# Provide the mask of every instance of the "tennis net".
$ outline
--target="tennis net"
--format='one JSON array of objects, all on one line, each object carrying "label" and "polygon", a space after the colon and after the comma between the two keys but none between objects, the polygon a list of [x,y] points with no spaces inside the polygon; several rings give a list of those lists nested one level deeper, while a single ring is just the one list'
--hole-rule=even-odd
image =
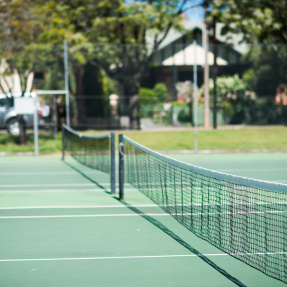
[{"label": "tennis net", "polygon": [[272,277],[287,283],[287,185],[273,183],[224,174],[187,164],[162,155],[139,144],[124,136],[121,136],[119,148],[122,160],[120,158],[120,174],[125,174],[120,179],[120,186],[122,190],[124,180],[139,190],[165,211],[171,215],[180,223],[195,234],[223,251]]},{"label": "tennis net", "polygon": [[115,191],[115,166],[114,133],[97,136],[91,136],[82,134],[76,131],[65,125],[62,125],[62,157],[64,160],[65,154],[65,150],[77,161],[82,164],[88,167],[104,172],[111,174],[111,185],[112,193],[116,192]]}]

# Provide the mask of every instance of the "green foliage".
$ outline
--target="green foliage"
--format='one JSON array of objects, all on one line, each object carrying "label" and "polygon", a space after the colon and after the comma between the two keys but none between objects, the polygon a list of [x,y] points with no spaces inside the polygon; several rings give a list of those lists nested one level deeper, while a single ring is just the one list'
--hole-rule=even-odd
[{"label": "green foliage", "polygon": [[179,110],[177,117],[178,121],[181,123],[187,123],[189,122],[190,124],[192,117],[192,108],[186,106],[186,107],[183,108]]},{"label": "green foliage", "polygon": [[234,106],[229,102],[225,102],[224,105],[224,114],[226,123],[229,124],[233,118],[235,113]]},{"label": "green foliage", "polygon": [[169,124],[170,120],[171,105],[166,103],[165,103],[168,95],[166,86],[162,83],[157,83],[153,89],[144,88],[140,88],[139,92],[140,110],[140,117],[145,118],[149,118],[153,119],[155,123],[160,124]]},{"label": "green foliage", "polygon": [[[50,54],[51,46],[46,44],[38,45],[37,41],[40,34],[43,30],[43,26],[40,17],[35,17],[38,11],[36,5],[33,5],[33,1],[29,0],[16,0],[14,1],[2,1],[0,5],[0,30],[1,56],[0,60],[6,64],[2,66],[0,76],[2,78],[15,72],[19,75],[22,93],[30,91],[31,87],[28,87],[28,76],[34,71],[42,67],[43,62],[48,62],[52,59]],[[10,92],[15,88],[13,83],[9,84],[6,80],[5,85],[1,85],[0,88],[6,93]],[[5,81],[0,81],[1,84]]]},{"label": "green foliage", "polygon": [[163,103],[165,102],[168,95],[166,86],[162,83],[159,83],[155,85],[153,89],[144,88],[140,88],[139,93],[140,106],[142,107],[146,105],[153,105],[159,103]]},{"label": "green foliage", "polygon": [[241,91],[236,94],[236,98],[235,96],[228,98],[227,102],[231,105],[229,107],[229,111],[231,114],[230,123],[233,124],[241,124],[243,123],[248,124],[253,122],[253,120],[252,115],[255,104],[255,99],[250,96],[249,92],[243,91]]},{"label": "green foliage", "polygon": [[287,43],[287,36],[286,23],[287,15],[287,3],[285,0],[267,1],[257,1],[243,0],[239,1],[235,0],[213,0],[213,8],[211,13],[211,17],[214,16],[221,22],[225,23],[224,33],[230,32],[233,33],[242,33],[244,40],[250,43],[262,43],[266,42],[273,43],[271,42],[280,43]]},{"label": "green foliage", "polygon": [[[224,101],[230,99],[235,99],[239,93],[243,92],[247,89],[247,85],[237,74],[233,76],[223,77],[218,77],[216,82],[217,88],[217,100],[219,104],[223,104]],[[210,79],[209,82],[209,90],[211,101],[212,103],[213,99],[213,95],[214,83],[212,79]],[[198,90],[199,97],[203,98],[204,96],[204,86],[203,86]],[[254,98],[255,96],[254,92],[253,93],[249,95]]]},{"label": "green foliage", "polygon": [[[278,124],[287,122],[286,113],[287,107],[281,106],[275,104],[275,98],[260,98],[256,99],[254,92],[247,90],[247,87],[251,85],[253,79],[254,71],[250,70],[245,74],[245,78],[250,80],[249,85],[237,75],[230,77],[219,77],[217,80],[217,85],[218,105],[224,105],[225,122],[232,124]],[[210,81],[209,86],[211,96],[213,91],[213,81]],[[199,91],[200,96],[203,97],[203,86]],[[211,97],[211,103],[212,101],[212,95]]]},{"label": "green foliage", "polygon": [[165,102],[167,98],[168,94],[167,88],[165,84],[161,83],[157,83],[153,89],[153,91],[155,95],[155,96],[158,100],[160,102]]},{"label": "green foliage", "polygon": [[158,101],[158,99],[155,94],[153,89],[143,88],[142,87],[139,91],[139,96],[140,106],[143,106],[151,104],[156,104]]},{"label": "green foliage", "polygon": [[162,104],[158,104],[154,106],[152,112],[152,118],[156,124],[162,124],[166,125],[170,123],[170,115],[171,117],[170,111],[171,113],[170,109],[166,109],[164,105]]},{"label": "green foliage", "polygon": [[243,77],[247,82],[249,87],[253,90],[260,96],[275,96],[278,85],[281,84],[287,83],[286,73],[287,67],[287,45],[273,44],[267,45],[255,45],[251,46],[249,52],[245,56],[245,60],[252,62],[252,68],[245,72]]},{"label": "green foliage", "polygon": [[224,111],[226,122],[232,124],[255,124],[259,125],[278,124],[286,124],[287,120],[287,107],[282,105],[276,105],[273,98],[260,98],[255,100],[251,98],[241,94],[236,99],[232,99],[224,103]]},{"label": "green foliage", "polygon": [[184,102],[173,101],[169,103],[174,107],[187,107],[187,104]]}]

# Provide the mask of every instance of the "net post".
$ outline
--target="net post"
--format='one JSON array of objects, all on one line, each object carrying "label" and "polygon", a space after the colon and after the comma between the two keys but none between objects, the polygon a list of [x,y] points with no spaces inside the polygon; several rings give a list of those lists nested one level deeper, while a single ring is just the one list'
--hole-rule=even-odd
[{"label": "net post", "polygon": [[122,134],[120,134],[119,137],[119,199],[122,200],[124,199],[124,139]]},{"label": "net post", "polygon": [[65,129],[63,124],[62,126],[62,160],[64,160],[65,156]]},{"label": "net post", "polygon": [[111,192],[113,194],[115,194],[115,134],[113,131],[110,135],[110,142],[111,158],[110,157],[111,163],[110,161],[111,166],[110,168]]}]

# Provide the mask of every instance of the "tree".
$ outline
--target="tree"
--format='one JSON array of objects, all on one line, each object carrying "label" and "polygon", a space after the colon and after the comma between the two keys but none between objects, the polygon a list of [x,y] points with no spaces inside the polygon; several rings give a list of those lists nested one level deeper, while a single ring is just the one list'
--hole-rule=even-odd
[{"label": "tree", "polygon": [[243,78],[248,82],[249,88],[255,91],[261,96],[275,96],[276,92],[281,85],[287,83],[286,65],[287,57],[285,44],[287,44],[287,4],[286,0],[278,0],[274,1],[266,0],[214,0],[214,3],[211,15],[218,18],[225,25],[222,31],[223,34],[234,33],[240,33],[244,42],[248,43],[250,48],[244,59],[248,61],[253,66],[244,74]]},{"label": "tree", "polygon": [[242,33],[244,41],[255,44],[260,43],[287,43],[287,2],[284,0],[278,0],[274,1],[266,0],[213,0],[213,8],[211,14],[212,17],[217,17],[217,19],[225,24],[223,31],[225,34],[229,32],[236,33]]},{"label": "tree", "polygon": [[[31,0],[16,0],[12,1],[0,1],[0,31],[1,53],[1,57],[0,61],[1,65],[0,74],[0,89],[13,101],[13,92],[16,83],[12,80],[14,74],[17,74],[20,80],[20,88],[21,96],[32,91],[33,85],[33,77],[32,73],[39,64],[39,59],[46,56],[47,46],[36,47],[35,43],[39,35],[42,31],[42,26],[40,18],[36,19],[34,16],[36,8]],[[23,117],[23,115],[19,115],[18,120],[20,127],[20,144],[26,144],[26,135]],[[28,83],[30,78],[32,81],[29,86]],[[8,79],[10,76],[10,82]]]},{"label": "tree", "polygon": [[[178,8],[178,0],[172,0],[167,1],[161,0],[154,1],[154,0],[126,2],[122,0],[84,0],[72,1],[62,0],[60,1],[47,1],[42,8],[46,11],[44,15],[51,15],[47,20],[50,24],[50,28],[45,31],[42,35],[41,40],[46,41],[61,42],[66,38],[72,47],[70,50],[73,54],[74,59],[82,63],[83,65],[89,62],[102,68],[109,77],[117,81],[119,86],[121,95],[126,96],[128,101],[134,98],[138,93],[141,81],[148,69],[148,65],[153,51],[157,50],[159,46],[166,37],[172,27],[180,29],[180,22],[183,5]],[[139,128],[137,108],[136,102],[130,101],[135,104],[130,106],[129,115],[131,128]],[[152,41],[152,47],[147,47],[147,39],[148,35]],[[82,68],[77,71],[73,71],[78,73],[78,78],[82,77]],[[80,82],[77,85],[77,93],[80,93]],[[180,4],[187,2],[184,0]]]}]

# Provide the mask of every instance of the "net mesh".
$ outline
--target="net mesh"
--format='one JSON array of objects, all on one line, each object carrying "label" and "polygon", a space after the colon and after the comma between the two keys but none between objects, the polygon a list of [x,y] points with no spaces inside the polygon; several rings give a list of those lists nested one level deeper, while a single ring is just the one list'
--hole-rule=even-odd
[{"label": "net mesh", "polygon": [[225,252],[270,276],[287,283],[287,185],[271,183],[238,177],[215,172],[189,165],[158,154],[134,142],[128,138],[124,136],[124,158],[125,180],[140,191],[173,217],[180,223],[195,234]]},{"label": "net mesh", "polygon": [[88,136],[77,132],[66,126],[64,126],[64,146],[67,150],[70,155],[77,161],[84,165],[89,167],[95,169],[108,173],[110,173],[110,135],[96,136]]}]

